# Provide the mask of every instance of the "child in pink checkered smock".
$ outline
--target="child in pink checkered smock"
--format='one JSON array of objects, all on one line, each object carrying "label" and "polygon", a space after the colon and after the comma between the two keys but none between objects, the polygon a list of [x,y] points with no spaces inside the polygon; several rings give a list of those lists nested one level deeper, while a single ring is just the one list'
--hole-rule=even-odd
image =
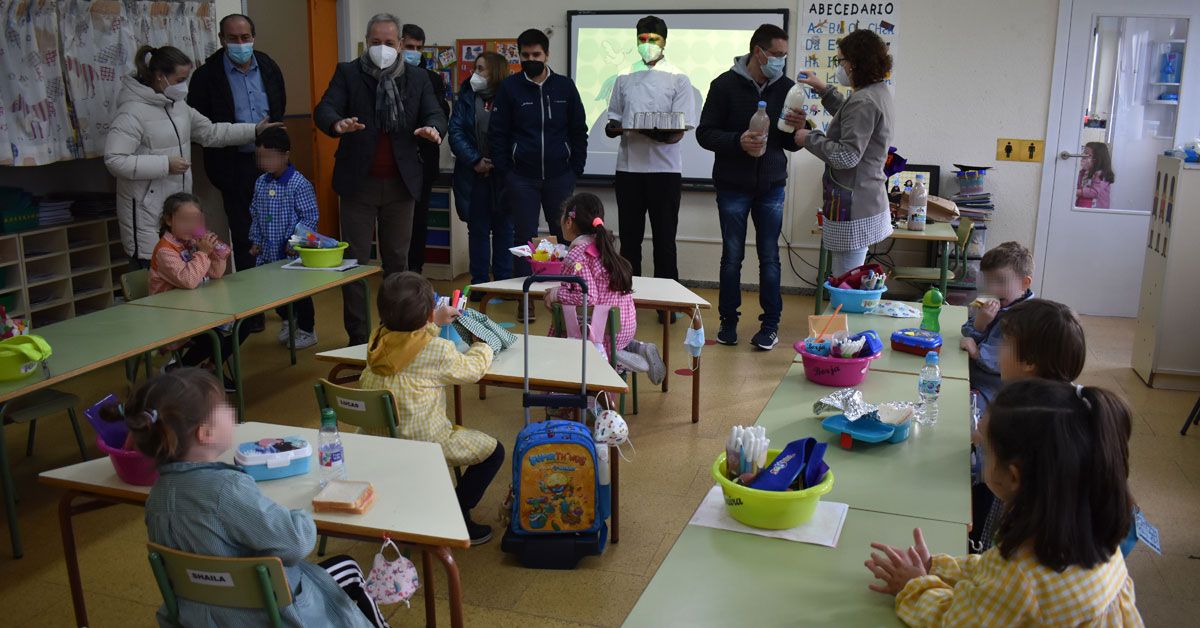
[{"label": "child in pink checkered smock", "polygon": [[[612,234],[605,226],[603,204],[596,195],[581,192],[569,198],[564,205],[561,222],[563,235],[572,242],[562,265],[562,274],[579,276],[587,283],[589,312],[594,306],[608,306],[620,311],[620,327],[615,344],[618,349],[618,366],[623,370],[647,373],[653,383],[659,384],[665,376],[665,367],[655,345],[635,340],[637,322],[632,293],[632,273],[630,264],[619,253]],[[556,302],[566,306],[582,306],[583,296],[578,284],[563,283],[547,291],[545,299],[549,308]],[[601,349],[607,359],[607,345]]]}]

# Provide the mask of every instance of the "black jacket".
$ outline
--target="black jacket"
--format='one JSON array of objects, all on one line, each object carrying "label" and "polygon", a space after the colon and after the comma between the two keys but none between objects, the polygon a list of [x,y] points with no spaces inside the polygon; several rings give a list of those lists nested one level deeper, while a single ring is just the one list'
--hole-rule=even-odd
[{"label": "black jacket", "polygon": [[[375,115],[377,81],[361,69],[359,59],[339,63],[325,93],[313,113],[314,122],[321,131],[340,140],[335,156],[333,189],[342,196],[355,192],[368,174],[380,131]],[[448,122],[425,69],[405,64],[404,72],[396,79],[403,98],[404,114],[400,128],[391,134],[393,153],[403,181],[411,194],[415,197],[420,196],[423,179],[423,164],[418,145],[419,139],[412,134],[416,129],[427,126],[437,129],[444,139]],[[340,136],[333,131],[333,125],[340,120],[356,116],[366,129]]]},{"label": "black jacket", "polygon": [[[711,82],[696,131],[696,137],[700,146],[715,153],[713,172],[714,183],[719,189],[755,193],[763,192],[786,181],[788,164],[784,150],[794,152],[798,150],[792,134],[778,130],[776,123],[782,111],[786,95],[794,82],[785,76],[768,83],[761,92],[746,68],[747,56],[736,58],[733,68],[723,73]],[[741,149],[740,137],[748,128],[760,100],[767,103],[766,110],[771,122],[766,151],[761,158],[753,158]]]},{"label": "black jacket", "polygon": [[572,171],[577,177],[583,174],[587,155],[588,130],[584,108],[575,84],[569,77],[552,73],[540,86],[519,72],[504,80],[497,89],[489,125],[489,140],[494,167],[501,177],[513,172],[530,179],[550,179]]},{"label": "black jacket", "polygon": [[[440,145],[424,140],[419,140],[418,142],[424,163],[426,181],[425,185],[431,185],[432,179],[436,178],[440,170],[440,158],[441,154]],[[440,73],[427,69],[431,84],[439,104],[445,116],[449,117],[451,113],[450,105],[446,98],[446,86]]]},{"label": "black jacket", "polygon": [[[208,58],[193,74],[190,82],[187,103],[196,110],[213,122],[236,123],[234,102],[224,64],[225,49],[221,48]],[[269,117],[272,122],[282,121],[286,110],[286,93],[284,79],[279,66],[265,53],[255,50],[254,54],[268,101]],[[219,189],[224,181],[237,181],[231,175],[235,163],[233,159],[239,148],[235,147],[205,148],[203,154],[206,173],[210,181]]]}]

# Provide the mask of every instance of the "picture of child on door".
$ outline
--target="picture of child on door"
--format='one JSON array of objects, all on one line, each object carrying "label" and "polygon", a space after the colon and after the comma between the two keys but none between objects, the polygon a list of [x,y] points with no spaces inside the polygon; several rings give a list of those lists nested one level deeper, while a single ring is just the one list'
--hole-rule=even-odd
[{"label": "picture of child on door", "polygon": [[1102,142],[1089,142],[1084,147],[1082,152],[1081,165],[1077,183],[1075,206],[1083,208],[1110,208],[1110,188],[1116,179],[1112,169],[1112,162],[1108,146]]}]

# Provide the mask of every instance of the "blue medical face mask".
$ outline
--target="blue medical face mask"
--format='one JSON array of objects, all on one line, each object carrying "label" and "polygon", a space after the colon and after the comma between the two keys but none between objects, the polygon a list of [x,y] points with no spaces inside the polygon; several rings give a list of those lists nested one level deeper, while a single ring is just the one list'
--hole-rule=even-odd
[{"label": "blue medical face mask", "polygon": [[247,43],[227,43],[225,47],[230,60],[239,65],[247,63],[251,58],[253,54],[253,42]]},{"label": "blue medical face mask", "polygon": [[408,64],[414,66],[418,66],[421,64],[422,56],[422,52],[417,50],[403,50],[404,61]]},{"label": "blue medical face mask", "polygon": [[775,80],[782,76],[784,72],[786,63],[786,57],[776,57],[768,55],[766,61],[762,66],[762,70],[767,79],[771,81]]}]

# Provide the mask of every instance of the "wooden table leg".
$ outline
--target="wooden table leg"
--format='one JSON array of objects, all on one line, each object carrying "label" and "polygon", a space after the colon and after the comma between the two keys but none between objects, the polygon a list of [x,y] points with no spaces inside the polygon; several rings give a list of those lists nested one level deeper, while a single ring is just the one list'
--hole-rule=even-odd
[{"label": "wooden table leg", "polygon": [[[231,370],[233,375],[236,392],[237,421],[241,423],[245,421],[245,404],[244,399],[242,371],[240,359],[240,342],[238,341],[241,327],[245,319],[234,320],[233,333],[233,339],[231,351]],[[223,376],[219,344],[214,345],[214,362],[217,367],[217,376],[219,382]]]},{"label": "wooden table leg", "polygon": [[609,453],[610,461],[611,505],[611,511],[612,527],[611,540],[614,544],[619,542],[619,463],[620,455],[615,447],[610,447]]},{"label": "wooden table leg", "polygon": [[461,427],[462,425],[462,389],[460,385],[453,385],[453,396],[455,420],[456,424]]},{"label": "wooden table leg", "polygon": [[950,252],[950,242],[944,241],[942,244],[942,252],[940,264],[940,289],[944,298],[947,294],[948,286],[948,267]]},{"label": "wooden table leg", "polygon": [[426,617],[426,625],[430,628],[436,627],[436,614],[434,584],[434,577],[432,571],[432,560],[430,553],[435,548],[422,548],[422,567],[424,582],[424,597]]},{"label": "wooden table leg", "polygon": [[700,358],[691,357],[692,367],[692,423],[698,423],[700,416],[699,417],[700,407],[699,403],[700,393],[700,379],[701,375],[700,366]]},{"label": "wooden table leg", "polygon": [[486,394],[487,386],[484,384],[480,384],[478,388],[478,397],[481,401],[486,399]]},{"label": "wooden table leg", "polygon": [[661,355],[663,359],[666,373],[662,383],[662,392],[668,392],[668,386],[671,374],[670,363],[670,332],[671,324],[670,320],[671,310],[658,310],[662,318],[663,341]]},{"label": "wooden table leg", "polygon": [[[10,535],[13,558],[18,559],[22,557],[23,553],[16,508],[15,487],[11,473],[11,469],[7,454],[4,426],[0,424],[0,473],[2,477],[5,509]],[[8,404],[0,404],[1,411]]]},{"label": "wooden table leg", "polygon": [[463,628],[462,590],[458,567],[448,547],[437,547],[432,550],[443,565],[447,578],[449,593],[449,600],[452,628]]},{"label": "wooden table leg", "polygon": [[68,491],[60,498],[59,507],[59,521],[65,561],[68,574],[69,585],[77,626],[82,627],[88,626],[86,607],[82,586],[72,520],[72,503],[78,494],[73,491]]},{"label": "wooden table leg", "polygon": [[478,292],[481,298],[479,309],[479,313],[486,314],[488,306],[489,297],[488,293],[484,292]]}]

